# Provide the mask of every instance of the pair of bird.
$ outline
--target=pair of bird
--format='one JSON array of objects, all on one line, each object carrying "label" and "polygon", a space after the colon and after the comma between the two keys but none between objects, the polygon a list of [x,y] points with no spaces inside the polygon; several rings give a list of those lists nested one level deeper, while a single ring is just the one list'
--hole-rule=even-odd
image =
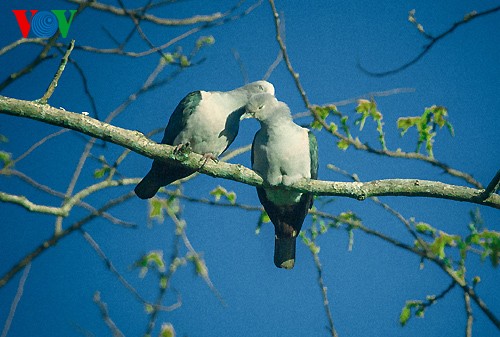
[{"label": "pair of bird", "polygon": [[[161,143],[179,147],[188,145],[193,152],[214,158],[222,154],[233,141],[238,133],[240,120],[249,114],[260,122],[261,128],[254,137],[251,156],[252,169],[260,175],[267,184],[265,188],[258,187],[257,191],[259,199],[275,227],[275,240],[274,263],[278,268],[292,269],[295,261],[296,239],[307,214],[313,203],[313,194],[296,192],[279,188],[280,184],[289,185],[303,178],[317,179],[318,164],[317,145],[315,136],[307,129],[301,127],[293,122],[289,108],[286,104],[277,100],[274,95],[274,86],[266,81],[257,81],[228,92],[217,92],[197,91],[190,93],[180,101],[170,118]],[[146,199],[153,197],[159,188],[196,172],[179,164],[170,163],[154,160],[150,171],[135,188],[135,193],[139,198]]]}]

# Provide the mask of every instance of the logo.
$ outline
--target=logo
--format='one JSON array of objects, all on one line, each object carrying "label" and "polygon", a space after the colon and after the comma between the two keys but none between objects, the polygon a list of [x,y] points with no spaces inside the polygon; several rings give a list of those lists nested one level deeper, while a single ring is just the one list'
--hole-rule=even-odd
[{"label": "logo", "polygon": [[[72,21],[77,10],[56,10],[46,11],[30,10],[31,16],[31,20],[28,20],[27,10],[12,10],[19,26],[21,33],[24,38],[28,37],[30,30],[36,37],[43,38],[51,37],[59,30],[63,38],[66,38]],[[66,17],[66,12],[69,12],[69,18]]]}]

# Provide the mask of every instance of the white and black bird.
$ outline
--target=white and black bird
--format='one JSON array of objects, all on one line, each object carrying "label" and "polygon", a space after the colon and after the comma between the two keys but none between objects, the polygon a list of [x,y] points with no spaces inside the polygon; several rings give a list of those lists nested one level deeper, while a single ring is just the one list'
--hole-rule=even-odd
[{"label": "white and black bird", "polygon": [[[227,92],[211,91],[195,91],[190,93],[180,101],[170,118],[161,143],[180,147],[187,145],[192,152],[218,158],[234,140],[238,132],[240,120],[245,112],[245,106],[251,96],[260,93],[268,93],[274,96],[274,88],[272,84],[266,81],[257,81]],[[193,174],[195,170],[187,169],[178,164],[166,163],[155,159],[148,173],[135,188],[136,195],[142,199],[152,198],[157,192],[160,187],[165,186],[177,180]]]},{"label": "white and black bird", "polygon": [[289,107],[283,102],[278,101],[273,95],[264,93],[252,96],[247,105],[247,111],[251,114],[260,122],[261,128],[255,135],[252,146],[252,169],[257,172],[270,187],[256,189],[259,199],[275,227],[275,239],[274,262],[277,267],[289,269],[293,268],[295,261],[296,240],[306,216],[313,203],[313,195],[309,193],[301,193],[278,188],[280,184],[289,185],[303,178],[316,179],[318,170],[318,151],[316,137],[307,129],[301,127],[293,122]]}]

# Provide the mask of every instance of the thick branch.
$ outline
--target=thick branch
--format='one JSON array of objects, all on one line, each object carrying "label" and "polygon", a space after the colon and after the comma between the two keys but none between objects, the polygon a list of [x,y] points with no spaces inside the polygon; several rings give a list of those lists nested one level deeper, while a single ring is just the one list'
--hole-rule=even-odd
[{"label": "thick branch", "polygon": [[[372,196],[415,196],[439,198],[480,204],[500,209],[500,198],[499,194],[492,194],[483,201],[484,190],[424,180],[408,179],[391,179],[368,182],[333,182],[314,180],[309,181],[304,179],[284,188],[304,192],[308,191],[318,195],[342,196],[362,200]],[[47,105],[0,96],[0,113],[32,119],[78,131],[103,140],[108,141],[129,149],[141,155],[167,161],[179,161],[174,152],[174,147],[162,144],[158,144],[145,137],[142,133],[113,126],[84,115],[54,108]],[[192,153],[181,160],[184,166],[212,176],[236,181],[253,186],[260,186],[264,185],[263,179],[253,171],[239,164],[232,164],[221,162],[216,163],[211,161],[204,163],[202,155]]]}]

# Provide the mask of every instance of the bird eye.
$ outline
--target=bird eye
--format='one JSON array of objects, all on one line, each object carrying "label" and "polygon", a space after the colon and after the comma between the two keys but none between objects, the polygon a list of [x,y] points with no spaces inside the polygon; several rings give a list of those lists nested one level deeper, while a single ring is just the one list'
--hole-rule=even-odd
[{"label": "bird eye", "polygon": [[259,89],[262,91],[264,91],[264,89],[262,85],[259,85]]},{"label": "bird eye", "polygon": [[260,110],[265,106],[263,105],[261,105],[257,108]]}]

